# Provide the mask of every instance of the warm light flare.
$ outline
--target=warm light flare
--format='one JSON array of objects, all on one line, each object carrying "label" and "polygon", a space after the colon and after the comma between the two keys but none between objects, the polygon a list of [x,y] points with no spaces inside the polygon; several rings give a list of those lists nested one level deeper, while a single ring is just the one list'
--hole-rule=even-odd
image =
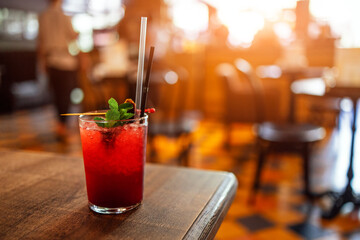
[{"label": "warm light flare", "polygon": [[[206,0],[206,2],[214,7],[218,10],[218,16],[221,22],[228,28],[229,32],[228,42],[234,46],[250,47],[256,33],[264,27],[266,21],[270,20],[272,21],[280,19],[282,10],[288,8],[295,8],[296,4],[296,0],[276,0],[272,1],[264,0],[242,1],[223,0]],[[279,30],[282,36],[289,36],[288,29],[283,28]]]},{"label": "warm light flare", "polygon": [[359,12],[360,6],[360,1],[356,0],[345,0],[341,1],[335,0],[310,0],[310,11],[314,18],[319,22],[328,23],[331,27],[332,33],[337,36],[341,36],[340,47],[352,48],[356,47],[360,47],[360,16]]},{"label": "warm light flare", "polygon": [[195,39],[201,31],[207,30],[208,26],[208,22],[209,14],[207,6],[204,4],[194,0],[188,0],[184,1],[174,2],[171,13],[173,17],[173,22],[175,26],[183,30],[187,36],[187,37],[191,39]]},{"label": "warm light flare", "polygon": [[279,37],[279,39],[285,42],[288,41],[292,40],[293,34],[292,28],[291,27],[288,23],[284,22],[279,22],[274,24],[274,30],[275,34]]},{"label": "warm light flare", "polygon": [[171,85],[173,85],[177,83],[178,81],[178,76],[176,72],[172,71],[168,71],[165,75],[164,78],[167,83]]},{"label": "warm light flare", "polygon": [[218,12],[218,17],[229,30],[229,35],[228,40],[231,45],[238,46],[249,47],[255,35],[259,30],[263,28],[264,24],[264,17],[257,13],[252,11],[242,12],[237,12],[236,9],[228,8],[221,8]]}]

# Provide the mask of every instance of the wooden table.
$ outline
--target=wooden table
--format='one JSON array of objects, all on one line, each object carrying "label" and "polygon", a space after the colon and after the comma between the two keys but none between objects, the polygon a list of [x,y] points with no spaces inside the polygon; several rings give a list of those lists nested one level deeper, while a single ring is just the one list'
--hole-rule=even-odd
[{"label": "wooden table", "polygon": [[[291,68],[283,67],[282,68],[282,74],[288,77],[289,83],[291,88],[292,83],[300,78],[317,75],[320,76],[322,75],[323,67],[317,67],[303,66],[300,66]],[[288,121],[292,123],[295,122],[295,97],[293,93],[290,88],[289,95],[289,108]]]},{"label": "wooden table", "polygon": [[232,173],[224,172],[199,170],[150,164],[146,164],[144,199],[142,205],[137,209],[121,215],[101,215],[93,212],[88,208],[83,164],[82,158],[65,156],[49,153],[40,153],[0,149],[0,239],[213,239],[234,198],[237,187],[237,180]]},{"label": "wooden table", "polygon": [[353,179],[354,175],[353,164],[354,158],[356,125],[358,112],[358,102],[360,98],[360,82],[354,82],[345,84],[338,80],[334,82],[330,85],[325,83],[321,78],[314,78],[310,79],[306,79],[295,81],[292,85],[292,91],[297,94],[313,95],[320,96],[329,97],[344,98],[348,98],[352,101],[353,105],[353,117],[351,125],[351,129],[352,133],[351,136],[350,157],[348,170],[347,175],[348,180],[345,189],[342,193],[327,192],[326,195],[331,195],[333,201],[332,208],[322,214],[324,218],[331,219],[335,217],[340,211],[343,206],[347,203],[351,202],[356,206],[360,207],[360,196],[356,196],[352,188],[351,183]]}]

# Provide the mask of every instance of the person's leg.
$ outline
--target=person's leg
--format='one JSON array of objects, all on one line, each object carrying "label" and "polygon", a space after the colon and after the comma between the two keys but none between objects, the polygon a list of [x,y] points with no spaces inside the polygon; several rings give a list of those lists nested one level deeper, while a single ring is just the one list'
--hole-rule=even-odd
[{"label": "person's leg", "polygon": [[64,71],[52,68],[49,68],[49,76],[50,84],[52,88],[54,104],[55,104],[56,112],[59,123],[57,127],[57,133],[60,135],[66,135],[66,130],[65,126],[66,122],[66,117],[62,117],[60,114],[68,112],[71,102],[70,96],[71,92],[77,85],[77,78],[76,71]]},{"label": "person's leg", "polygon": [[[71,93],[77,86],[77,75],[76,71],[61,71],[61,86],[55,91],[59,91],[55,94],[58,96],[58,108],[59,114],[65,113],[69,112],[69,111],[71,104]],[[65,124],[66,117],[62,117],[61,121]]]}]

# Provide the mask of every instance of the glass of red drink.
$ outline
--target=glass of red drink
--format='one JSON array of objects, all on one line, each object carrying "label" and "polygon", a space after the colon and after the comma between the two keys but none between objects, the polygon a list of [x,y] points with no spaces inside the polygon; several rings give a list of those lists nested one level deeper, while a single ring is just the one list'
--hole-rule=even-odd
[{"label": "glass of red drink", "polygon": [[79,118],[79,123],[82,146],[85,171],[88,200],[90,209],[98,213],[107,214],[119,214],[135,208],[141,204],[143,197],[144,175],[144,168],[146,153],[146,140],[148,123],[147,116],[141,118],[124,120],[117,120],[119,126],[107,128],[98,125],[107,123],[107,121],[94,120],[94,116],[82,115]]}]

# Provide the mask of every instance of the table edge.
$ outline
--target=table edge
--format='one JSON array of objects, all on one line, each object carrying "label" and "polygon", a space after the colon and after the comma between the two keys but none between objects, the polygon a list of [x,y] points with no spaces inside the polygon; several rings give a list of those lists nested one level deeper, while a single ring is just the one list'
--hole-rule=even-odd
[{"label": "table edge", "polygon": [[210,200],[199,215],[195,220],[192,225],[188,231],[184,236],[183,239],[213,239],[215,236],[229,208],[235,197],[237,189],[238,182],[234,174],[229,172],[223,172],[225,178],[220,185]]}]

